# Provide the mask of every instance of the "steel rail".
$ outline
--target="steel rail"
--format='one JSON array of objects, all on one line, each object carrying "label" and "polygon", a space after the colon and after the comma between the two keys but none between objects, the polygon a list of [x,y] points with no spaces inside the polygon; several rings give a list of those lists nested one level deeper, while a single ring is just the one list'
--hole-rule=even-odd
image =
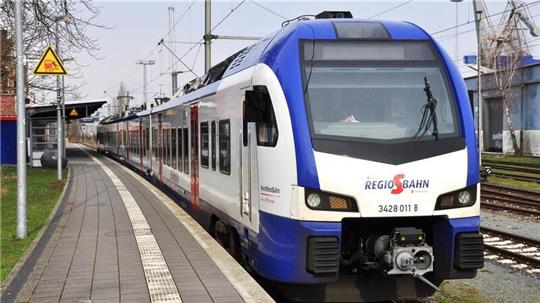
[{"label": "steel rail", "polygon": [[492,172],[491,175],[498,177],[509,179],[513,179],[516,180],[529,182],[540,183],[540,177],[525,176],[521,175],[511,174],[495,172]]},{"label": "steel rail", "polygon": [[540,260],[536,258],[524,255],[500,248],[488,244],[484,244],[485,249],[501,256],[512,259],[521,263],[524,263],[536,268],[540,268]]},{"label": "steel rail", "polygon": [[508,186],[491,184],[487,183],[482,183],[481,187],[483,191],[484,190],[502,192],[504,192],[504,194],[508,194],[517,196],[521,197],[528,196],[525,198],[529,199],[533,199],[540,200],[540,193],[539,191],[527,190]]},{"label": "steel rail", "polygon": [[483,164],[490,165],[495,165],[499,164],[500,165],[504,165],[519,166],[529,168],[536,168],[540,169],[540,164],[532,163],[525,163],[517,162],[503,161],[483,160]]},{"label": "steel rail", "polygon": [[483,195],[482,193],[482,198],[492,200],[496,200],[502,202],[514,204],[519,205],[524,205],[531,206],[536,208],[540,208],[540,201],[522,199],[510,196],[511,197],[507,197],[504,195],[500,194],[484,193]]},{"label": "steel rail", "polygon": [[485,163],[493,169],[497,169],[511,171],[519,172],[536,174],[540,174],[540,168],[536,168],[530,167],[511,165],[501,164],[491,164]]},{"label": "steel rail", "polygon": [[481,204],[486,207],[496,209],[503,210],[507,210],[535,216],[540,216],[540,211],[532,209],[525,209],[507,205],[503,205],[489,201],[482,201]]},{"label": "steel rail", "polygon": [[498,236],[507,239],[509,239],[526,244],[531,246],[535,246],[540,247],[540,241],[526,237],[515,234],[502,231],[482,226],[480,228],[480,232],[484,234],[488,234],[492,236]]}]

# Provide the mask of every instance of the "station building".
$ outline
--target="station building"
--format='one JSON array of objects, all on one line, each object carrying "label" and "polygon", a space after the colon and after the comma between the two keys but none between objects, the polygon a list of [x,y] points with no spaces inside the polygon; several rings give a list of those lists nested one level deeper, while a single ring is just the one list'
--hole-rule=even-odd
[{"label": "station building", "polygon": [[[522,66],[515,76],[509,95],[511,99],[509,109],[518,144],[524,154],[540,156],[540,60],[529,58],[524,60]],[[510,134],[500,91],[494,84],[493,75],[487,74],[482,75],[483,119],[483,143],[484,151],[491,152],[514,153]],[[464,78],[473,110],[476,123],[478,123],[478,103],[477,76]]]}]

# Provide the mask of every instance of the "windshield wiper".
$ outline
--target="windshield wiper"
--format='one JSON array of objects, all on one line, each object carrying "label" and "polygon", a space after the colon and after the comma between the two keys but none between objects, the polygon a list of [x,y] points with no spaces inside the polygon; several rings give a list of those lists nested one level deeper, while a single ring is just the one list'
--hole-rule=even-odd
[{"label": "windshield wiper", "polygon": [[418,130],[414,136],[413,135],[413,140],[419,137],[423,137],[428,130],[432,127],[432,134],[435,138],[435,140],[438,140],[438,130],[437,123],[436,110],[437,100],[433,96],[431,90],[430,85],[426,77],[424,77],[424,84],[425,82],[424,90],[426,94],[427,99],[427,103],[422,108],[423,113],[421,121]]}]

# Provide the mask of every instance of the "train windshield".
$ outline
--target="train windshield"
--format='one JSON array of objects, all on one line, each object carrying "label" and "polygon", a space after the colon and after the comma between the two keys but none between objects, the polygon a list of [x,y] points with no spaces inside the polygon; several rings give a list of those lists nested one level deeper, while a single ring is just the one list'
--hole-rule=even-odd
[{"label": "train windshield", "polygon": [[315,138],[389,141],[435,140],[437,136],[433,136],[433,129],[419,130],[427,102],[425,78],[429,81],[432,95],[438,101],[435,109],[438,129],[438,138],[457,136],[458,132],[454,105],[439,63],[427,43],[411,42],[404,43],[396,42],[317,42],[304,43],[304,82],[306,86],[306,99],[312,134]]}]

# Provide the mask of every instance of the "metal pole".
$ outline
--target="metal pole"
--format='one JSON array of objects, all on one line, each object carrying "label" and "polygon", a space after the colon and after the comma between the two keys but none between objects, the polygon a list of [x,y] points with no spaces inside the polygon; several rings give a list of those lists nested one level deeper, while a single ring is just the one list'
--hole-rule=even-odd
[{"label": "metal pole", "polygon": [[[66,120],[65,100],[65,82],[64,84],[65,79],[62,75],[61,80],[61,98],[62,112],[63,122],[67,121]],[[62,125],[62,139],[63,155],[67,157],[66,152],[66,148],[65,139],[66,139],[65,135],[66,131],[64,127],[66,125]]]},{"label": "metal pole", "polygon": [[[143,103],[145,103],[147,99],[147,64],[143,64]],[[122,104],[123,106],[123,103]]]},{"label": "metal pole", "polygon": [[143,65],[143,104],[146,104],[147,98],[147,65],[154,65],[156,61],[152,60],[140,60],[135,63]]},{"label": "metal pole", "polygon": [[478,106],[478,138],[479,152],[478,150],[479,164],[481,165],[483,146],[483,125],[482,118],[483,120],[482,113],[483,113],[482,106],[483,105],[481,77],[482,76],[481,67],[482,55],[481,57],[482,52],[480,28],[482,13],[481,11],[476,11],[477,17],[477,34],[478,48],[477,53],[478,51],[477,58],[477,74]]},{"label": "metal pole", "polygon": [[[62,156],[63,148],[62,144],[63,140],[62,133],[62,119],[61,96],[61,81],[60,76],[57,76],[57,135],[57,179],[62,181]],[[60,56],[59,44],[58,25],[58,21],[56,21],[56,41],[55,45],[56,51],[58,56]]]},{"label": "metal pole", "polygon": [[22,239],[26,238],[27,232],[27,216],[26,212],[27,204],[27,183],[26,160],[26,128],[24,82],[23,52],[22,19],[22,0],[17,0],[15,3],[15,27],[16,49],[16,91],[17,113],[17,238]]},{"label": "metal pole", "polygon": [[211,67],[211,42],[212,38],[211,29],[211,0],[205,0],[205,33],[204,37],[205,51],[205,73],[209,73],[208,72]]}]

